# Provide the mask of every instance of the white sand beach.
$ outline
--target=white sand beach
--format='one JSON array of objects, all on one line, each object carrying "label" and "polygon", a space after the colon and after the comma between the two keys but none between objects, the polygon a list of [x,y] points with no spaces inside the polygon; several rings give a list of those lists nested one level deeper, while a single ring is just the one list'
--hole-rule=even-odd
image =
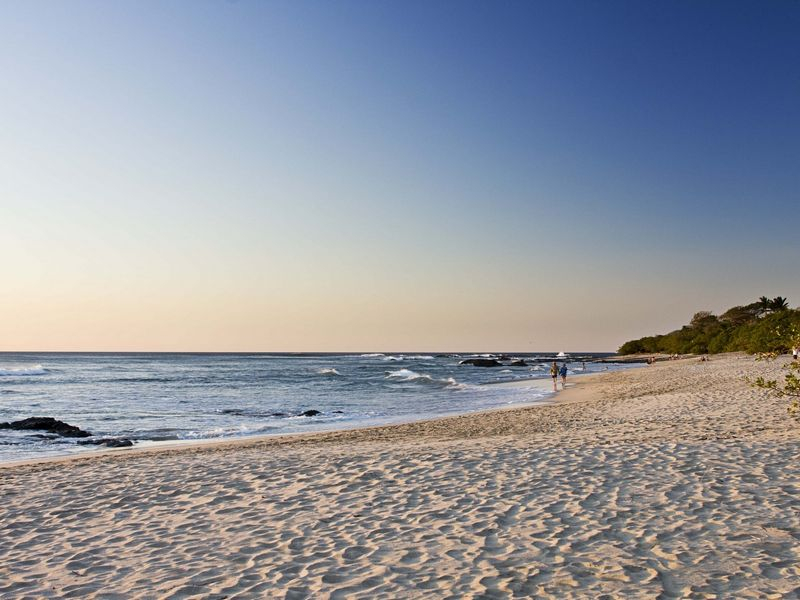
[{"label": "white sand beach", "polygon": [[167,450],[121,451],[97,456],[0,468],[0,598],[538,598],[787,598],[800,596],[800,424],[786,417],[786,401],[749,387],[743,376],[778,375],[785,358],[768,363],[735,353],[704,362],[685,360],[578,379],[553,405],[497,411],[394,426]]}]

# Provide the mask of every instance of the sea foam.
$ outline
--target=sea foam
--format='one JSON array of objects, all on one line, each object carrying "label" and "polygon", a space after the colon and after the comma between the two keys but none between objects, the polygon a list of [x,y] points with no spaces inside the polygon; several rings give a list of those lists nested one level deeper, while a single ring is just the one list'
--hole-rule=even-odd
[{"label": "sea foam", "polygon": [[24,368],[20,368],[0,369],[0,376],[30,376],[47,374],[48,371],[41,365],[35,365],[35,366]]},{"label": "sea foam", "polygon": [[341,376],[340,372],[339,372],[334,368],[322,368],[317,371],[317,374],[321,375],[330,376]]},{"label": "sea foam", "polygon": [[461,385],[452,377],[440,379],[434,378],[427,374],[421,374],[409,369],[401,369],[396,371],[387,372],[386,378],[401,381],[415,382],[440,385],[445,386],[456,386]]}]

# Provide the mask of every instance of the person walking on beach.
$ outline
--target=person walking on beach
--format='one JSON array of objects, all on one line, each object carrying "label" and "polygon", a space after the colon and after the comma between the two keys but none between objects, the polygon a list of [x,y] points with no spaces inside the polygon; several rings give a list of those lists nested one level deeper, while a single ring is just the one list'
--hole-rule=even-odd
[{"label": "person walking on beach", "polygon": [[559,373],[561,375],[562,379],[562,389],[564,389],[566,384],[567,372],[567,366],[565,362],[561,367]]},{"label": "person walking on beach", "polygon": [[558,366],[556,362],[554,361],[551,366],[550,370],[550,374],[553,380],[554,391],[557,391],[557,380],[559,372]]}]

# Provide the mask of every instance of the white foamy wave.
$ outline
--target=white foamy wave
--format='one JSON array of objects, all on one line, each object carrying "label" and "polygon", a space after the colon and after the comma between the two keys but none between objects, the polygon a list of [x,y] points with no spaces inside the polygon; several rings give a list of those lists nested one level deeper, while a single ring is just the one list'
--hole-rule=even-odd
[{"label": "white foamy wave", "polygon": [[386,378],[401,381],[415,382],[447,386],[456,386],[463,387],[455,379],[451,377],[443,379],[437,379],[427,374],[421,374],[409,369],[401,369],[396,371],[387,372]]},{"label": "white foamy wave", "polygon": [[211,439],[238,436],[254,435],[268,433],[276,430],[275,426],[254,426],[242,425],[235,427],[219,427],[201,431],[190,431],[178,436],[181,439],[189,440],[198,439]]},{"label": "white foamy wave", "polygon": [[24,376],[43,375],[47,373],[48,371],[40,365],[35,365],[34,367],[22,368],[0,369],[0,376]]},{"label": "white foamy wave", "polygon": [[404,357],[392,356],[386,356],[382,357],[382,361],[395,362],[402,361]]},{"label": "white foamy wave", "polygon": [[363,358],[378,358],[386,356],[382,353],[368,353],[366,354],[361,354],[360,357]]},{"label": "white foamy wave", "polygon": [[421,375],[409,369],[401,369],[396,371],[387,372],[386,377],[389,378],[412,379],[420,377]]},{"label": "white foamy wave", "polygon": [[404,358],[406,358],[410,360],[433,360],[434,358],[433,356],[427,355],[412,355],[410,356],[404,356]]},{"label": "white foamy wave", "polygon": [[501,370],[500,373],[512,373],[513,371],[509,369],[503,369],[505,370]]},{"label": "white foamy wave", "polygon": [[320,375],[331,376],[341,376],[341,374],[334,368],[323,368],[319,370],[316,372]]}]

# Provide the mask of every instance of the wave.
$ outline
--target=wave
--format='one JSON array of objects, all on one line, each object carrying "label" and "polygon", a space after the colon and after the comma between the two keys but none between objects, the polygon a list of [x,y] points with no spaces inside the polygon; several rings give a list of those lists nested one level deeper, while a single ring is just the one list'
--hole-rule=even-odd
[{"label": "wave", "polygon": [[317,374],[321,375],[330,376],[341,376],[341,374],[334,368],[322,368],[317,371]]},{"label": "wave", "polygon": [[226,408],[224,409],[217,409],[217,413],[225,415],[238,416],[243,416],[255,418],[273,418],[280,419],[289,417],[290,415],[286,413],[277,411],[272,411],[266,412],[255,409],[237,408]]},{"label": "wave", "polygon": [[22,368],[0,369],[0,376],[31,376],[48,374],[48,371],[41,365],[35,365],[34,367]]},{"label": "wave", "polygon": [[389,362],[395,362],[402,361],[404,357],[400,356],[401,357],[395,356],[383,356],[381,360]]},{"label": "wave", "polygon": [[405,356],[404,354],[404,358],[411,360],[434,360],[434,357],[429,355],[415,355]]},{"label": "wave", "polygon": [[360,357],[363,358],[378,358],[386,356],[382,353],[368,353],[366,354],[361,354]]},{"label": "wave", "polygon": [[118,383],[166,383],[175,381],[179,381],[179,378],[171,377],[124,377],[122,378],[109,379],[108,381]]},{"label": "wave", "polygon": [[189,431],[178,435],[178,439],[190,440],[195,439],[209,439],[251,435],[276,431],[278,428],[272,425],[260,425],[254,426],[242,425],[234,427],[219,427],[201,431]]},{"label": "wave", "polygon": [[433,384],[443,386],[456,386],[463,387],[455,379],[451,377],[443,379],[438,379],[426,374],[420,374],[408,369],[401,369],[396,371],[387,372],[386,377],[388,379],[393,379],[399,381],[416,382],[428,384]]}]

